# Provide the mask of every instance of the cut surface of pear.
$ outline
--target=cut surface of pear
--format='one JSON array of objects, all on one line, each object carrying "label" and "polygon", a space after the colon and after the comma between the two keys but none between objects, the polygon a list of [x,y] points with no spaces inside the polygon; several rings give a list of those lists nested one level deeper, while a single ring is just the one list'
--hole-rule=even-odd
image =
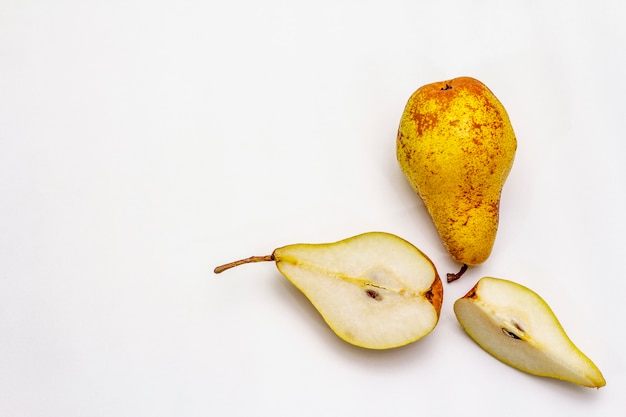
[{"label": "cut surface of pear", "polygon": [[484,276],[464,297],[457,300],[454,305],[454,312],[461,326],[475,342],[491,355],[506,364],[531,374],[565,380],[582,386],[599,388],[605,385],[605,379],[594,363],[577,348],[569,338],[549,306],[541,297],[531,290],[512,281]]},{"label": "cut surface of pear", "polygon": [[279,271],[309,299],[331,329],[345,341],[361,347],[373,349],[386,349],[402,346],[418,340],[430,333],[438,322],[443,296],[443,287],[435,267],[428,257],[409,242],[392,234],[381,232],[369,232],[336,242],[324,244],[294,244],[275,249],[271,255],[247,258],[215,269],[216,274],[240,264],[261,261],[274,261]]}]

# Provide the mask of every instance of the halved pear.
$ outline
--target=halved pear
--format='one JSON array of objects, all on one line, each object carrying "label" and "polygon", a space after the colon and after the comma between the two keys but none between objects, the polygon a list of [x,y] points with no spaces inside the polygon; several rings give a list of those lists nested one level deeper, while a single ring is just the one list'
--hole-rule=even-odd
[{"label": "halved pear", "polygon": [[443,296],[443,287],[435,267],[427,256],[407,241],[391,234],[380,232],[370,232],[336,242],[325,244],[294,244],[275,249],[271,255],[255,256],[215,268],[215,273],[246,263],[264,261],[275,261],[279,271],[309,299],[332,330],[345,341],[360,347],[374,349],[386,349],[402,346],[418,340],[430,333],[438,322]]},{"label": "halved pear", "polygon": [[569,338],[549,306],[542,298],[530,289],[511,281],[496,278],[484,277],[463,297],[455,302],[454,311],[460,324],[473,340],[491,355],[506,364],[531,374],[561,379],[584,386],[598,388],[605,385],[605,379],[594,363],[577,348]]}]

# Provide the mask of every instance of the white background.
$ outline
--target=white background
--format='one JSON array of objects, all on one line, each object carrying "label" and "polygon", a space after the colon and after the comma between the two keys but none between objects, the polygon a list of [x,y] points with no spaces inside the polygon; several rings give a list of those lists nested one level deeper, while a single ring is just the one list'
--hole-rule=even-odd
[{"label": "white background", "polygon": [[[624,7],[618,2],[551,1],[285,1],[11,0],[0,3],[0,415],[5,416],[449,416],[453,415],[614,416],[626,409],[624,237],[626,233],[625,102],[626,32]],[[214,266],[297,242],[330,242],[374,229],[394,233],[416,244],[432,258],[441,276],[459,268],[447,255],[422,204],[406,182],[395,160],[395,135],[406,99],[421,85],[462,75],[474,76],[487,84],[507,108],[518,138],[518,153],[502,197],[500,230],[491,258],[453,284],[447,284],[440,323],[427,338],[404,348],[381,352],[358,349],[336,338],[303,296],[269,263],[244,266],[215,277]],[[602,369],[608,385],[599,391],[522,373],[491,358],[464,334],[452,314],[452,303],[485,274],[510,279],[534,289],[551,305],[571,338]]]}]

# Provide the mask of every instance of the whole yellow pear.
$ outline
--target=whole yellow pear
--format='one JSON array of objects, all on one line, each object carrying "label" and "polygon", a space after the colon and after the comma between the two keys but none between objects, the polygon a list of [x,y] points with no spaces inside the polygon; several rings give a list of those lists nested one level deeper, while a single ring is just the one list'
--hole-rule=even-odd
[{"label": "whole yellow pear", "polygon": [[[402,115],[397,138],[397,159],[402,170],[413,188],[423,201],[447,250],[456,261],[464,265],[461,273],[470,265],[476,265],[485,261],[491,253],[498,227],[501,191],[512,166],[517,145],[517,141],[506,110],[497,98],[482,82],[470,77],[460,77],[450,80],[428,84],[415,91],[409,99]],[[448,282],[458,278],[460,274],[448,274]]]}]

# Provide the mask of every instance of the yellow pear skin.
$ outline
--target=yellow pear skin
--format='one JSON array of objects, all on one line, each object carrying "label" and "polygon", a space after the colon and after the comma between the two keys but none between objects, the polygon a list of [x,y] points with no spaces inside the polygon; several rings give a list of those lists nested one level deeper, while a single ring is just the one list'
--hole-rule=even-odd
[{"label": "yellow pear skin", "polygon": [[412,187],[423,201],[447,250],[456,261],[465,265],[476,265],[485,261],[491,253],[498,227],[501,191],[513,164],[517,143],[515,135],[506,110],[493,93],[481,82],[468,76],[425,85],[413,93],[407,103],[402,116],[397,137],[397,158],[401,168]]}]

